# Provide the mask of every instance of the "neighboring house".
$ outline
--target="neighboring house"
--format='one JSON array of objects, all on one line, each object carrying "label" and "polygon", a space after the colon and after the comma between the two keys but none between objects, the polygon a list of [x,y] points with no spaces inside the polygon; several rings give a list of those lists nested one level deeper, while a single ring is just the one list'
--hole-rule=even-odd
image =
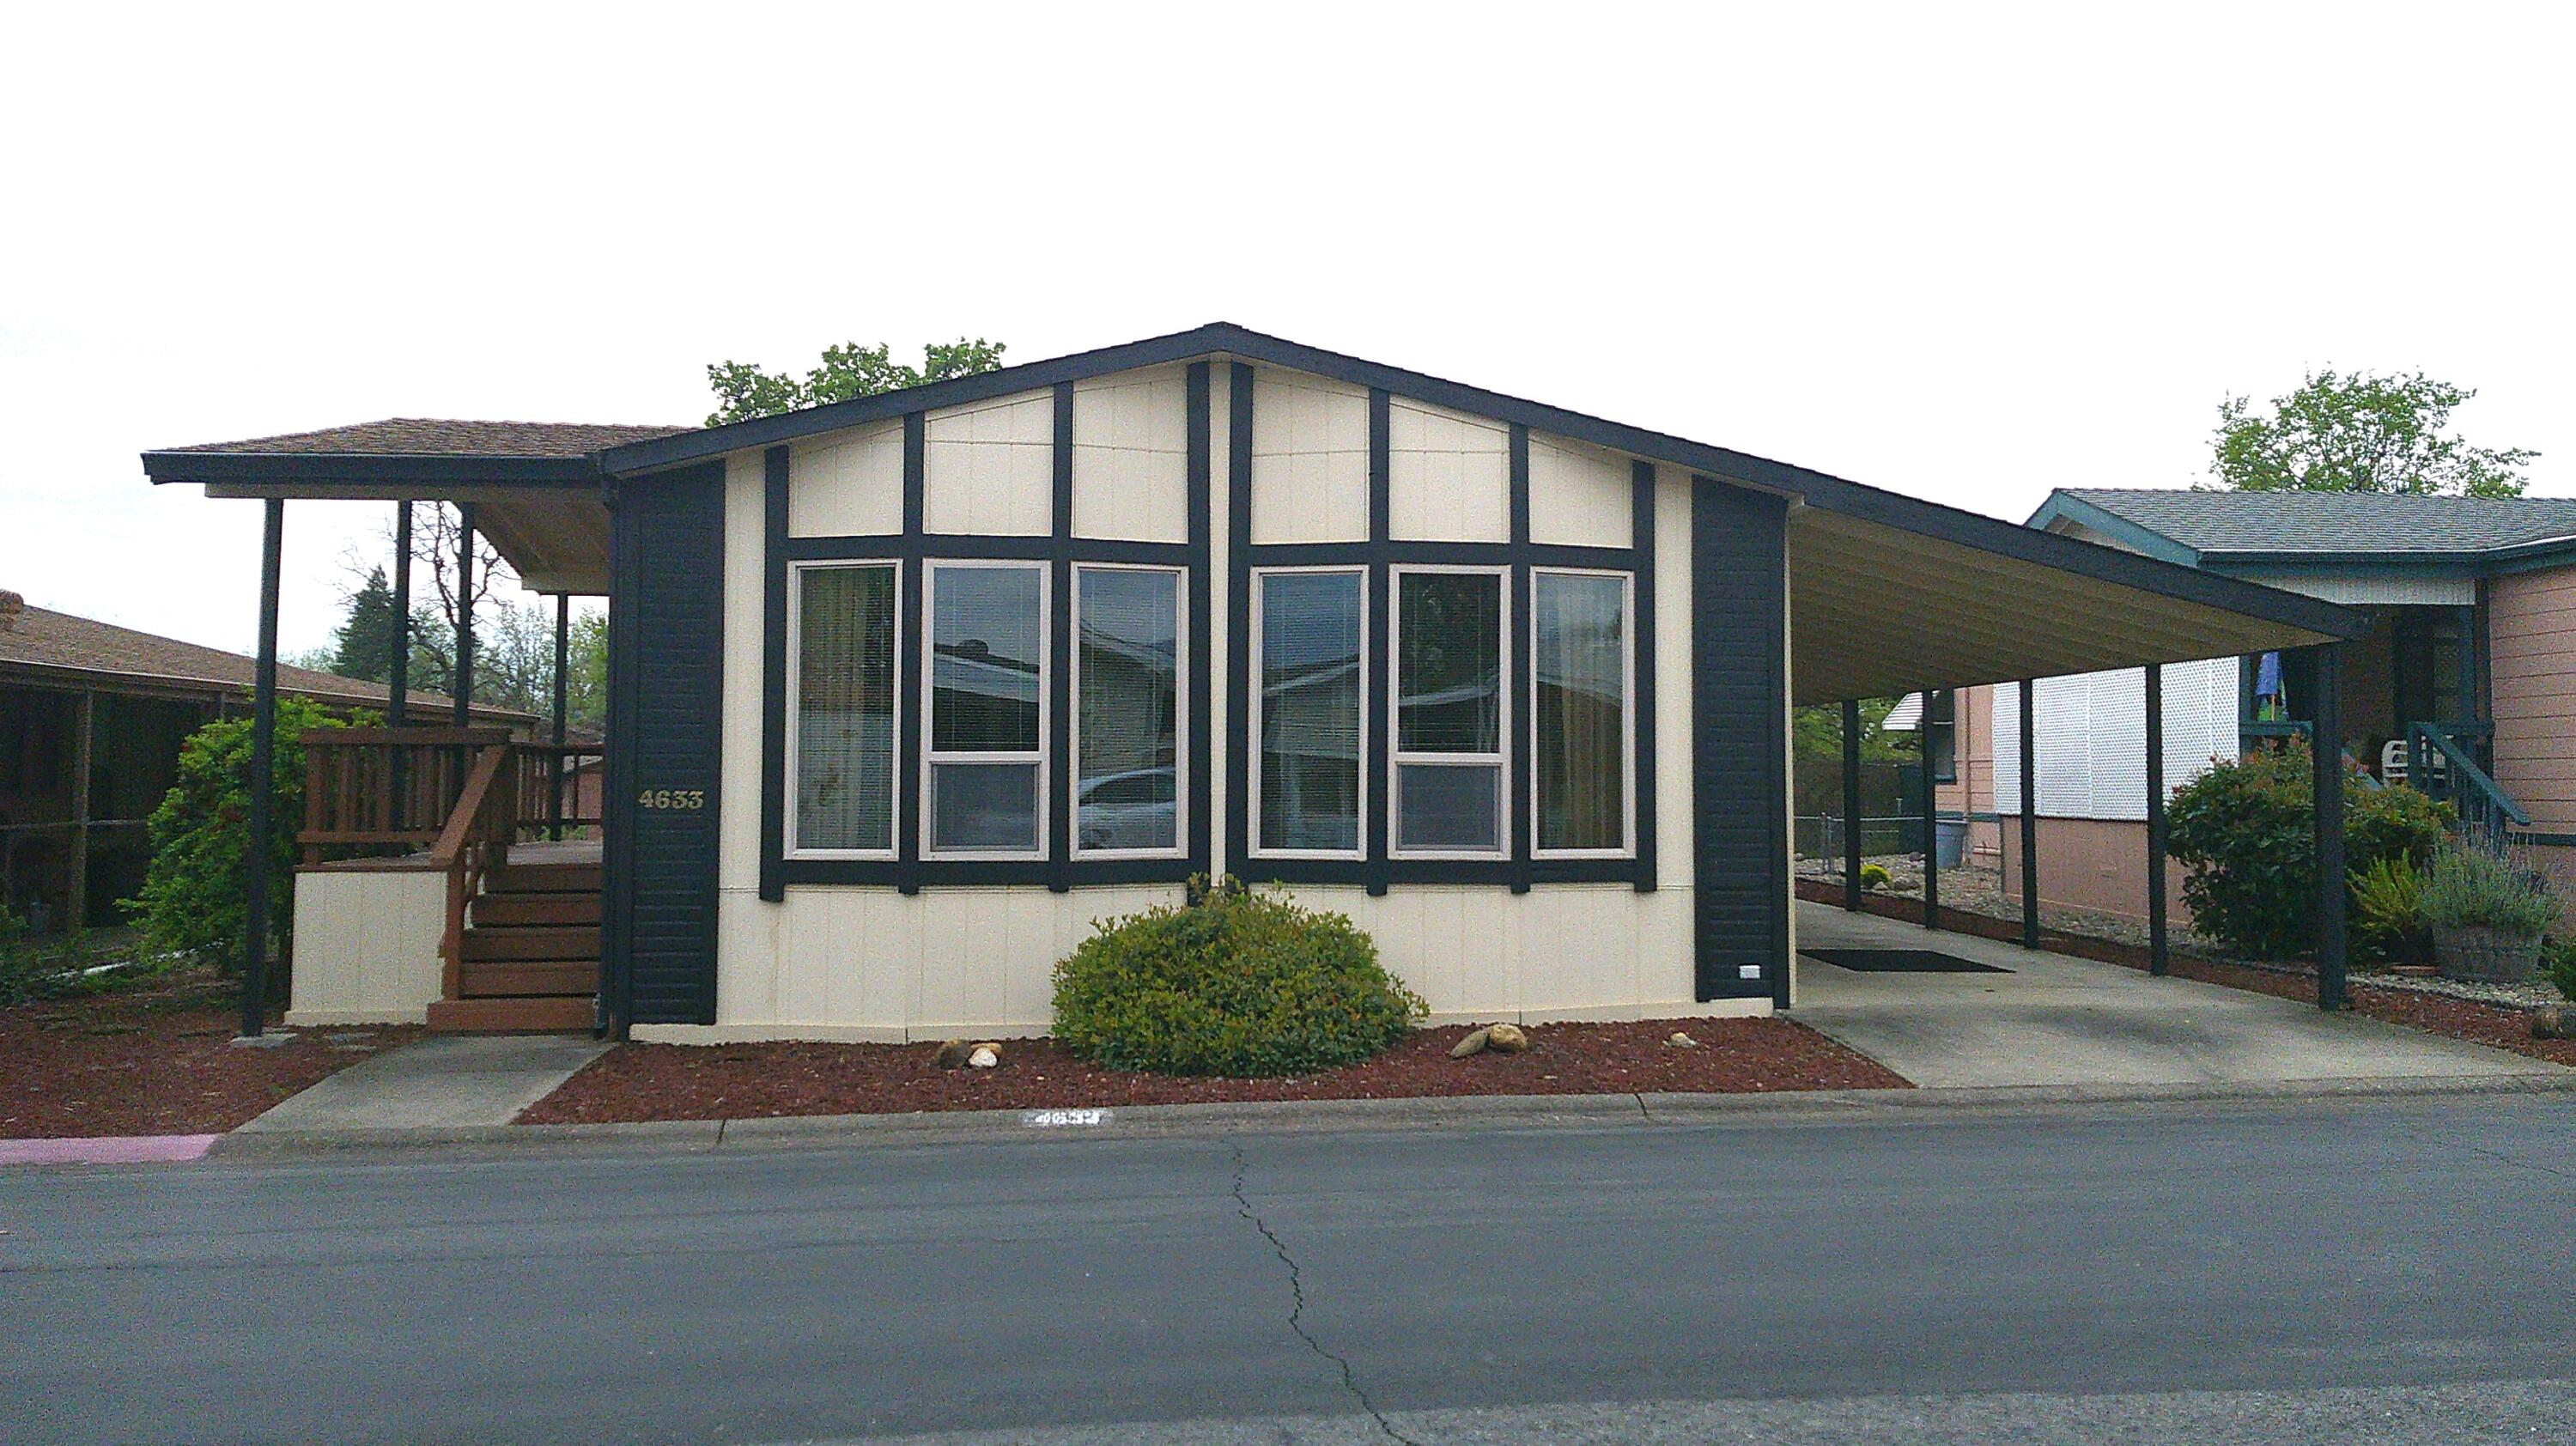
[{"label": "neighboring house", "polygon": [[[606,849],[591,862],[503,849],[530,821],[501,793],[474,794],[428,861],[335,865],[299,877],[294,1021],[421,1019],[452,1028],[589,1023],[644,1039],[927,1038],[1045,1031],[1052,969],[1101,919],[1180,898],[1191,876],[1234,875],[1350,915],[1440,1021],[1763,1014],[1793,1002],[1790,706],[2189,656],[2311,646],[2358,634],[2360,620],[2335,605],[1963,512],[1771,461],[1221,324],[799,412],[671,435],[515,423],[389,423],[146,455],[149,476],[270,502],[274,529],[303,497],[463,500],[503,556],[556,589],[609,599]],[[589,963],[528,935],[539,909],[602,920]],[[561,870],[548,898],[504,898],[525,869]],[[2062,627],[2028,627],[2035,598]]]},{"label": "neighboring house", "polygon": [[[93,927],[121,922],[115,903],[139,889],[148,857],[143,824],[175,781],[180,746],[204,722],[248,712],[256,659],[24,604],[18,593],[0,591],[0,900],[16,913],[56,929],[76,920]],[[338,713],[385,709],[386,686],[281,665],[277,687]],[[509,709],[477,707],[478,722],[525,729],[537,720]],[[443,716],[453,706],[442,694],[411,692],[414,710]]]},{"label": "neighboring house", "polygon": [[[2375,779],[2397,783],[2418,767],[2475,811],[2485,796],[2413,727],[2428,724],[2485,773],[2527,819],[2511,832],[2538,843],[2576,838],[2576,499],[2163,490],[2059,489],[2028,520],[2032,527],[2351,606],[2367,614],[2369,630],[2344,650],[2341,748]],[[2144,675],[2132,670],[2041,678],[2034,693],[2041,899],[2142,917],[2146,892]],[[2169,789],[2265,740],[2305,731],[2316,701],[2309,660],[2292,652],[2170,662],[2163,671],[2166,778]],[[1972,774],[1991,774],[1993,809],[2009,821],[2020,817],[2019,687],[1969,689],[1958,706],[1981,722],[1964,739]],[[2006,894],[2019,897],[2018,825],[2000,828]]]}]

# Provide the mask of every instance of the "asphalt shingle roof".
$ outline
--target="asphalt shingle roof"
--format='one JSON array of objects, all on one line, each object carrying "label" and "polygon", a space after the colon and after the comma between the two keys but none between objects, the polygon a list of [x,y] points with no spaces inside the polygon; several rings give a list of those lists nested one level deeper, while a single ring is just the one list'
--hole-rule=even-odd
[{"label": "asphalt shingle roof", "polygon": [[2065,489],[2066,494],[2201,552],[2435,554],[2480,552],[2559,538],[2576,538],[2576,498],[2483,498],[2286,491],[2234,492],[2163,489]]},{"label": "asphalt shingle roof", "polygon": [[[254,658],[20,603],[15,593],[0,592],[0,671],[13,664],[59,668],[186,686],[247,690],[254,683]],[[386,685],[279,664],[278,685],[283,692],[332,703],[382,707],[390,694]],[[447,695],[412,689],[406,695],[411,708],[424,712],[444,711],[453,705]],[[524,718],[528,715],[489,705],[475,705],[474,713],[488,719]]]},{"label": "asphalt shingle roof", "polygon": [[270,437],[166,449],[176,452],[270,455],[329,454],[383,456],[467,456],[527,458],[570,458],[620,445],[698,430],[683,426],[569,424],[405,418],[391,419]]}]

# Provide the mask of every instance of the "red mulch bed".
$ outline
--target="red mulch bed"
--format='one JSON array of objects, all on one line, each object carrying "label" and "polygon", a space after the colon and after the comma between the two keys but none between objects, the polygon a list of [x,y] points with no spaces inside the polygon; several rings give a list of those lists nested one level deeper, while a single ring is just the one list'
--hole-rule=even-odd
[{"label": "red mulch bed", "polygon": [[[0,1009],[0,1138],[65,1138],[149,1134],[196,1134],[228,1131],[336,1071],[417,1035],[410,1027],[360,1027],[300,1031],[292,1043],[272,1048],[235,1048],[229,1043],[239,1025],[233,985],[210,974],[190,973],[140,988],[84,998],[40,1001]],[[335,1046],[324,1035],[360,1037]]]},{"label": "red mulch bed", "polygon": [[[628,1044],[601,1057],[519,1117],[524,1125],[833,1114],[1515,1094],[1572,1095],[1643,1092],[1757,1092],[1910,1087],[1910,1083],[1866,1057],[1790,1020],[1756,1018],[1532,1025],[1527,1053],[1447,1057],[1466,1026],[1424,1029],[1373,1060],[1325,1073],[1269,1079],[1173,1077],[1095,1068],[1048,1040],[1001,1041],[1002,1065],[988,1070],[938,1068],[935,1045],[772,1043],[711,1046]],[[1664,1042],[1678,1029],[1700,1042],[1697,1049],[1668,1048]]]}]

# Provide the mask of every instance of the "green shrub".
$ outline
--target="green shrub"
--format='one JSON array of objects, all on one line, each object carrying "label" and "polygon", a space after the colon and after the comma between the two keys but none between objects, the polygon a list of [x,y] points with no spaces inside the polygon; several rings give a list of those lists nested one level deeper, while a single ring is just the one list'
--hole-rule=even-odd
[{"label": "green shrub", "polygon": [[1891,885],[1891,877],[1888,870],[1882,865],[1875,863],[1864,863],[1860,871],[1859,879],[1863,889],[1885,889]]},{"label": "green shrub", "polygon": [[2407,857],[2388,857],[2375,860],[2367,868],[2353,871],[2349,875],[2352,939],[2366,957],[2416,963],[2426,957],[2429,942],[2422,913],[2422,873]]},{"label": "green shrub", "polygon": [[2541,958],[2541,970],[2543,977],[2556,986],[2565,998],[2576,1002],[2576,938],[2561,936],[2544,940]]},{"label": "green shrub", "polygon": [[1299,908],[1281,893],[1255,893],[1229,881],[1195,894],[1195,902],[1159,907],[1105,923],[1055,970],[1054,1036],[1076,1055],[1107,1067],[1184,1075],[1275,1076],[1338,1067],[1363,1060],[1399,1041],[1426,1012],[1425,1003],[1383,971],[1372,941],[1344,916]]},{"label": "green shrub", "polygon": [[[184,742],[175,784],[149,818],[148,835],[153,853],[140,894],[123,905],[139,926],[146,955],[180,954],[234,973],[240,968],[247,946],[246,872],[249,796],[247,782],[252,726],[248,718],[209,723]],[[273,946],[282,959],[291,944],[293,867],[296,860],[295,837],[302,824],[305,765],[301,734],[315,728],[344,726],[307,700],[281,696],[277,702],[270,849],[273,862],[269,911]]]},{"label": "green shrub", "polygon": [[[2168,809],[2170,852],[2190,870],[2183,888],[2196,931],[2217,939],[2240,957],[2277,958],[2307,952],[2314,938],[2314,854],[2311,755],[2303,739],[2278,748],[2257,749],[2236,760],[2218,763],[2175,792]],[[2421,869],[2444,838],[2452,808],[2407,787],[2374,788],[2348,771],[2344,783],[2347,869],[2364,875],[2382,859],[2402,859]]]},{"label": "green shrub", "polygon": [[2538,938],[2559,919],[2559,902],[2546,876],[2517,864],[2500,850],[2453,843],[2439,849],[2425,873],[2422,888],[2422,912],[2426,922],[2433,927],[2494,929],[2521,938]]}]

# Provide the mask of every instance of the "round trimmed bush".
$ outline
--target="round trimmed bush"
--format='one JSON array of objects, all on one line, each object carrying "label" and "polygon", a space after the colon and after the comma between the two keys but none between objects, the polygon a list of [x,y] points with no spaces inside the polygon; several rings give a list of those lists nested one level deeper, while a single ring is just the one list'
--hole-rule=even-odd
[{"label": "round trimmed bush", "polygon": [[1254,893],[1228,881],[1185,904],[1167,905],[1107,922],[1054,970],[1054,1035],[1077,1056],[1107,1067],[1183,1075],[1276,1076],[1333,1068],[1364,1060],[1397,1042],[1426,1014],[1426,1004],[1381,968],[1373,942],[1343,915],[1300,908],[1281,893]]}]

